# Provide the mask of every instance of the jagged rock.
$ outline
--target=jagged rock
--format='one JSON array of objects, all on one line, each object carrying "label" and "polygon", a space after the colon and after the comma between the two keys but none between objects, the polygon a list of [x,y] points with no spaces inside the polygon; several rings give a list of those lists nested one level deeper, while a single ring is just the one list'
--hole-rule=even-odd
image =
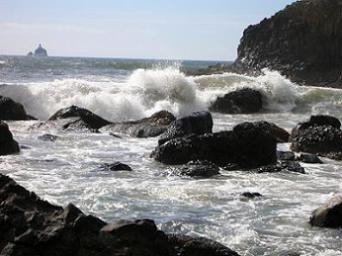
[{"label": "jagged rock", "polygon": [[105,164],[101,165],[100,169],[103,169],[113,171],[132,171],[132,168],[129,166],[120,162],[116,162],[112,164]]},{"label": "jagged rock", "polygon": [[21,104],[16,102],[9,98],[8,97],[0,96],[0,120],[27,120],[29,119],[24,108]]},{"label": "jagged rock", "polygon": [[173,174],[182,176],[197,177],[208,178],[219,174],[219,167],[216,165],[208,161],[202,161],[196,160],[198,161],[191,161],[185,165],[179,167],[173,168],[172,172],[170,173]]},{"label": "jagged rock", "polygon": [[277,151],[277,156],[278,160],[293,161],[295,160],[295,154],[293,152],[289,151]]},{"label": "jagged rock", "polygon": [[78,107],[73,105],[73,106],[59,110],[55,114],[50,117],[48,121],[53,121],[61,119],[69,119],[71,120],[63,124],[63,129],[68,129],[72,130],[85,129],[93,130],[95,131],[106,125],[110,124],[110,122],[106,120],[86,109]]},{"label": "jagged rock", "polygon": [[279,161],[278,163],[264,166],[257,168],[251,171],[259,173],[274,173],[283,171],[287,171],[296,173],[305,174],[305,170],[298,162],[294,161]]},{"label": "jagged rock", "polygon": [[122,220],[109,224],[91,215],[86,215],[75,206],[70,204],[65,208],[59,207],[42,200],[35,194],[20,186],[7,176],[0,174],[0,256],[26,256],[43,255],[66,256],[80,255],[85,256],[103,256],[107,255],[118,256],[197,256],[203,255],[228,256],[239,256],[235,252],[220,244],[205,238],[196,238],[167,234],[157,229],[154,221],[146,219],[142,220]]},{"label": "jagged rock", "polygon": [[192,134],[196,134],[198,135],[212,132],[213,122],[211,114],[208,112],[197,112],[190,115],[176,120],[172,122],[170,126],[164,134],[162,134],[158,142],[160,145],[171,139],[182,137],[186,135]]},{"label": "jagged rock", "polygon": [[234,127],[233,131],[227,131],[215,133],[210,133],[202,135],[190,135],[183,137],[172,139],[159,146],[153,151],[151,155],[157,161],[167,164],[184,164],[193,160],[207,160],[221,166],[232,163],[236,163],[242,167],[258,167],[276,162],[276,139],[253,123],[243,123]]},{"label": "jagged rock", "polygon": [[259,121],[254,124],[270,134],[274,137],[276,138],[277,142],[281,143],[285,143],[289,141],[290,134],[287,131],[273,123],[271,123],[264,121]]},{"label": "jagged rock", "polygon": [[113,123],[102,128],[101,131],[106,131],[112,133],[122,133],[127,134],[134,137],[142,138],[151,137],[155,137],[161,134],[166,131],[169,126],[175,119],[175,118],[170,112],[166,111],[159,111],[151,116],[140,120],[127,122],[117,123]]},{"label": "jagged rock", "polygon": [[226,247],[221,244],[214,241],[203,238],[194,238],[187,236],[169,236],[169,240],[171,241],[171,244],[177,248],[177,255],[184,256],[238,256],[238,254]]},{"label": "jagged rock", "polygon": [[260,193],[256,192],[245,192],[241,194],[242,199],[253,199],[262,197],[262,195]]},{"label": "jagged rock", "polygon": [[53,142],[57,140],[59,137],[55,135],[49,134],[44,134],[40,136],[38,136],[39,141],[40,140],[45,141],[49,141]]},{"label": "jagged rock", "polygon": [[319,157],[317,155],[313,154],[308,154],[306,153],[304,154],[305,153],[301,154],[300,155],[297,159],[299,161],[306,163],[317,164],[321,164],[323,163]]},{"label": "jagged rock", "polygon": [[311,217],[310,222],[311,225],[320,227],[337,228],[342,228],[342,194],[337,194],[332,198],[325,204],[319,208],[314,211]]},{"label": "jagged rock", "polygon": [[304,0],[295,2],[273,16],[269,18],[262,20],[259,24],[250,26],[244,31],[238,50],[238,57],[234,64],[235,69],[239,69],[242,72],[248,72],[259,71],[264,68],[269,68],[274,70],[278,70],[295,81],[300,82],[304,82],[308,85],[324,85],[341,87],[342,52],[340,47],[342,44],[342,2],[338,0]]},{"label": "jagged rock", "polygon": [[0,155],[6,155],[18,153],[20,150],[20,148],[18,144],[13,138],[13,136],[8,126],[5,122],[1,121],[0,122]]},{"label": "jagged rock", "polygon": [[340,128],[341,125],[338,119],[328,116],[312,116],[308,122],[301,123],[296,126],[292,131],[290,141],[291,139],[291,149],[297,152],[305,152],[314,154],[318,154],[324,156],[338,160],[341,159],[342,153],[342,131]]},{"label": "jagged rock", "polygon": [[262,94],[258,91],[248,88],[244,88],[239,90],[231,92],[226,94],[222,97],[218,97],[215,102],[211,105],[210,110],[214,112],[217,112],[229,114],[246,114],[259,112],[263,106],[262,98]]}]

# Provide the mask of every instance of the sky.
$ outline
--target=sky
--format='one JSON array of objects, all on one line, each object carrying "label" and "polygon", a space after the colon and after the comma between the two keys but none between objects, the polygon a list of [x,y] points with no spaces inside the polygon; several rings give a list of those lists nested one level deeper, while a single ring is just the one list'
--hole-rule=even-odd
[{"label": "sky", "polygon": [[120,0],[0,0],[0,55],[24,55],[34,50],[40,42],[48,51],[50,56],[108,57],[207,60],[232,60],[236,58],[237,46],[244,30],[248,25],[256,23],[282,9],[294,0]]}]

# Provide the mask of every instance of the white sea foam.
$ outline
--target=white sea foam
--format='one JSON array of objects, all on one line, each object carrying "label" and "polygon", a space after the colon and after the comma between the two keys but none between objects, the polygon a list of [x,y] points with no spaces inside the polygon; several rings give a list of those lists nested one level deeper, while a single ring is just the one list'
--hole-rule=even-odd
[{"label": "white sea foam", "polygon": [[141,69],[135,70],[128,78],[114,79],[108,78],[100,79],[89,76],[81,79],[74,79],[66,78],[49,82],[38,82],[4,86],[0,87],[0,95],[8,96],[24,105],[28,113],[41,119],[46,119],[56,111],[62,108],[74,105],[86,108],[112,121],[122,121],[142,118],[161,110],[168,110],[178,116],[182,116],[197,111],[206,110],[218,96],[240,88],[247,87],[260,91],[264,97],[264,109],[268,112],[287,112],[299,107],[310,107],[314,113],[318,113],[332,100],[337,107],[342,99],[342,93],[333,92],[329,89],[309,88],[299,87],[275,71],[264,70],[264,75],[253,77],[231,73],[209,75],[196,77],[186,77],[177,66],[163,68],[158,67],[150,70]]}]

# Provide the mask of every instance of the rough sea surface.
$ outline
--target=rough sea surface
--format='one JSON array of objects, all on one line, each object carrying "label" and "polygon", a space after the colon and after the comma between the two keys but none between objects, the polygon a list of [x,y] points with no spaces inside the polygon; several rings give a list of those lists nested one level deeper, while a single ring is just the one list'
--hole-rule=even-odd
[{"label": "rough sea surface", "polygon": [[[340,192],[342,188],[342,163],[323,158],[324,165],[304,164],[306,175],[287,172],[259,174],[237,171],[231,172],[221,171],[222,175],[207,179],[198,179],[170,176],[169,167],[156,162],[148,156],[157,144],[157,138],[139,139],[124,136],[120,139],[105,133],[99,134],[62,131],[56,128],[31,129],[32,125],[38,121],[8,122],[15,138],[24,147],[19,155],[0,157],[0,171],[12,177],[20,184],[47,200],[65,206],[71,201],[85,212],[96,215],[108,221],[124,218],[152,218],[165,231],[209,237],[222,243],[243,255],[279,255],[286,252],[297,252],[303,255],[330,256],[342,255],[342,230],[337,230],[311,227],[308,223],[312,211],[320,206],[336,192]],[[7,96],[23,104],[29,114],[44,120],[61,108],[76,105],[86,108],[111,121],[121,121],[134,120],[148,116],[160,110],[169,110],[177,116],[184,116],[194,111],[205,110],[216,97],[241,87],[248,87],[260,90],[266,102],[264,113],[249,115],[230,115],[214,114],[214,131],[226,130],[241,122],[263,120],[273,122],[289,131],[299,122],[308,119],[311,114],[329,114],[342,119],[342,91],[309,87],[300,87],[273,71],[265,70],[265,74],[257,78],[228,73],[224,74],[194,77],[185,76],[180,70],[203,68],[213,63],[206,62],[184,62],[73,58],[50,58],[0,57],[0,95]],[[121,172],[99,171],[99,165],[117,161],[130,165],[134,172]],[[261,193],[263,197],[250,201],[241,200],[240,194],[247,191]],[[42,141],[37,138],[46,132],[60,137],[54,142]],[[287,151],[289,144],[280,144],[279,149]]]}]

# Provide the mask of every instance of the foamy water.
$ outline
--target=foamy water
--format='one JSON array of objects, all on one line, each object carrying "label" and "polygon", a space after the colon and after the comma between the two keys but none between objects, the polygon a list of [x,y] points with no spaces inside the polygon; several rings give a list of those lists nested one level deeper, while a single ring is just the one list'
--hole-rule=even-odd
[{"label": "foamy water", "polygon": [[[166,175],[169,167],[156,162],[148,156],[157,144],[157,138],[138,139],[125,136],[121,139],[102,134],[67,133],[55,128],[29,129],[35,121],[9,123],[16,140],[25,147],[19,155],[1,157],[0,167],[2,172],[8,174],[21,184],[49,201],[65,206],[71,201],[85,212],[97,215],[108,221],[124,218],[153,218],[164,231],[209,237],[222,243],[244,255],[277,255],[286,251],[298,252],[302,255],[330,256],[342,255],[342,230],[312,228],[308,223],[311,211],[323,204],[334,192],[341,191],[341,163],[325,159],[323,165],[304,164],[307,174],[287,173],[259,174],[221,171],[222,175],[209,179],[196,179]],[[342,118],[339,108],[342,98],[342,94],[339,90],[302,87],[297,86],[276,72],[265,70],[265,75],[255,78],[230,73],[210,76],[187,77],[175,66],[164,68],[140,69],[112,74],[86,74],[79,76],[55,76],[49,79],[34,79],[15,81],[1,80],[0,95],[8,96],[23,104],[29,113],[44,120],[59,109],[73,104],[85,107],[112,121],[133,120],[147,116],[159,110],[166,109],[180,117],[194,111],[207,109],[210,103],[218,96],[241,87],[249,87],[258,90],[263,94],[266,104],[263,113],[251,115],[228,115],[214,114],[214,131],[230,129],[239,122],[262,120],[273,122],[289,130],[312,114],[331,114]],[[119,161],[130,165],[134,172],[110,172],[97,170],[101,164]],[[247,191],[260,193],[264,196],[259,200],[241,201],[240,194]],[[60,136],[56,142],[46,142],[36,139],[45,132]],[[280,144],[279,149],[288,150],[289,144]]]}]

